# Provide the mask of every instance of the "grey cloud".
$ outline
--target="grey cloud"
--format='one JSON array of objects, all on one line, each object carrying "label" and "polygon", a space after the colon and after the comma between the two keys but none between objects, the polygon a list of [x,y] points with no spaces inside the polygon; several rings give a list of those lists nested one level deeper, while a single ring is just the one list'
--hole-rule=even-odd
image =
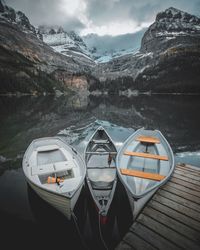
[{"label": "grey cloud", "polygon": [[[108,23],[121,22],[125,22],[131,20],[135,22],[137,26],[141,26],[144,22],[149,23],[154,21],[157,13],[164,10],[169,7],[175,7],[192,14],[199,15],[200,13],[200,0],[154,0],[83,0],[86,5],[85,15],[91,24],[92,22],[94,26],[98,26],[107,25]],[[50,25],[55,24],[64,26],[67,29],[72,29],[76,31],[81,31],[79,30],[84,29],[85,25],[80,21],[77,15],[70,16],[65,13],[60,6],[62,1],[63,0],[5,0],[7,4],[15,8],[15,9],[22,10],[29,18],[32,24],[36,25],[45,24]]]},{"label": "grey cloud", "polygon": [[63,12],[63,11],[60,7],[61,1],[59,0],[9,0],[5,0],[6,4],[16,9],[16,10],[20,10],[24,12],[29,19],[32,24],[36,26],[41,25],[59,25],[63,26],[66,30],[72,30],[79,31],[85,27],[85,25],[75,16],[69,16]]},{"label": "grey cloud", "polygon": [[174,0],[141,0],[143,1],[135,0],[93,0],[86,0],[87,4],[87,10],[86,14],[89,19],[93,22],[93,24],[99,25],[103,25],[107,22],[126,20],[130,19],[135,21],[136,23],[147,22],[153,22],[155,19],[157,13],[164,10],[169,7],[174,7],[193,14],[198,15],[200,12],[200,0],[178,0],[180,1]]}]

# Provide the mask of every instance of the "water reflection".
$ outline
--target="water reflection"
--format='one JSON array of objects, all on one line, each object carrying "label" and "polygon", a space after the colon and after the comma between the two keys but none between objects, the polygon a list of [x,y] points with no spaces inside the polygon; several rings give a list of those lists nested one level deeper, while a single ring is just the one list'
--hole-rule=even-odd
[{"label": "water reflection", "polygon": [[[70,133],[80,128],[92,127],[96,120],[100,120],[107,121],[120,127],[136,129],[142,127],[153,129],[155,128],[161,130],[172,146],[174,152],[185,151],[194,151],[200,149],[200,135],[198,132],[200,125],[200,117],[196,114],[200,107],[200,103],[199,96],[166,96],[162,95],[152,96],[143,96],[129,98],[122,96],[114,96],[110,97],[104,96],[73,96],[56,98],[52,96],[42,97],[0,98],[0,117],[1,121],[0,126],[0,156],[8,158],[21,157],[27,147],[33,139],[40,137],[51,136],[55,135],[64,129],[68,129]],[[73,141],[72,137],[69,133],[68,137]],[[80,130],[76,133],[84,132]]]}]

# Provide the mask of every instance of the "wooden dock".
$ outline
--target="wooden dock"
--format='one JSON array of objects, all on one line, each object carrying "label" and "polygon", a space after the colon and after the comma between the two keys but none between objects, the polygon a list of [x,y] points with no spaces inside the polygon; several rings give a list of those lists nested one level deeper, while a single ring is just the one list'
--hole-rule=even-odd
[{"label": "wooden dock", "polygon": [[200,250],[200,168],[183,164],[177,165],[171,178],[165,185],[160,188],[148,203],[132,225],[129,230],[120,243],[116,248],[116,250],[126,249],[143,250],[152,250],[156,249],[165,250],[181,249],[194,250]]}]

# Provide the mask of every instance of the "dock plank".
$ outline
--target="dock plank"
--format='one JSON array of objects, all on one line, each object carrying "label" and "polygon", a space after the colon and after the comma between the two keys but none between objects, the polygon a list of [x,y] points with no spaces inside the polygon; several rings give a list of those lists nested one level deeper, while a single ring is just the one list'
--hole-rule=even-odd
[{"label": "dock plank", "polygon": [[176,170],[182,171],[186,173],[190,173],[191,175],[200,176],[200,171],[196,171],[195,169],[195,171],[188,168],[182,167],[183,166],[178,166],[177,165]]},{"label": "dock plank", "polygon": [[193,180],[199,181],[200,183],[200,175],[198,176],[199,175],[194,175],[189,172],[190,171],[185,171],[178,169],[177,170],[176,168],[175,173],[189,178]]},{"label": "dock plank", "polygon": [[200,223],[194,219],[191,218],[184,214],[180,213],[180,212],[173,209],[165,205],[154,200],[151,200],[148,205],[148,206],[153,208],[158,211],[171,217],[193,229],[199,232],[200,235]]},{"label": "dock plank", "polygon": [[163,245],[165,249],[171,249],[176,250],[181,249],[180,247],[176,246],[172,243],[167,240],[167,239],[153,231],[147,227],[142,224],[137,222],[138,223],[134,223],[132,227],[131,226],[130,231],[138,235],[139,235],[148,242],[155,247],[159,249],[163,249]]},{"label": "dock plank", "polygon": [[177,164],[177,167],[184,167],[188,169],[193,170],[197,172],[199,172],[200,171],[200,167],[193,166],[188,164]]},{"label": "dock plank", "polygon": [[187,216],[199,221],[200,223],[200,213],[196,212],[197,211],[192,210],[189,208],[184,206],[184,205],[177,203],[174,201],[172,201],[172,200],[162,196],[158,194],[156,195],[152,198],[152,199],[157,201],[177,211],[183,214],[187,215]]},{"label": "dock plank", "polygon": [[168,182],[166,186],[168,187],[172,187],[178,189],[176,190],[180,190],[188,194],[190,194],[196,197],[195,198],[195,199],[200,198],[200,192],[189,188],[179,184],[175,183],[171,181],[169,182]]},{"label": "dock plank", "polygon": [[187,200],[198,204],[199,206],[200,204],[200,198],[194,195],[190,194],[189,194],[186,192],[170,186],[168,185],[164,185],[166,186],[161,187],[161,190],[164,190],[174,194],[175,195],[177,195]]},{"label": "dock plank", "polygon": [[128,232],[125,236],[123,240],[126,243],[132,245],[134,249],[138,250],[140,249],[155,250],[156,248],[154,247],[145,240],[140,237],[137,235],[130,232]]},{"label": "dock plank", "polygon": [[170,216],[156,210],[155,209],[148,206],[144,209],[143,214],[146,215],[159,222],[161,221],[164,224],[178,233],[195,242],[200,243],[199,232],[196,231],[187,226],[171,217]]},{"label": "dock plank", "polygon": [[187,199],[183,198],[178,195],[176,195],[171,192],[167,191],[163,189],[159,189],[157,193],[163,196],[164,197],[165,197],[176,202],[177,203],[189,208],[195,211],[200,213],[200,205],[199,205],[196,203],[192,202]]},{"label": "dock plank", "polygon": [[173,177],[175,177],[182,180],[191,184],[194,184],[195,186],[199,186],[200,189],[200,182],[196,180],[194,180],[185,176],[178,174],[174,172],[173,175]]},{"label": "dock plank", "polygon": [[184,167],[185,168],[178,166],[180,167],[175,168],[178,170],[183,171],[187,173],[189,173],[196,176],[200,176],[200,173],[198,171],[189,169]]},{"label": "dock plank", "polygon": [[199,187],[195,185],[185,181],[178,178],[176,178],[173,176],[170,181],[174,183],[176,183],[189,188],[193,190],[199,191],[200,188]]},{"label": "dock plank", "polygon": [[160,187],[143,209],[132,225],[122,241],[117,247],[118,250],[127,248],[122,246],[130,246],[134,249],[140,250],[147,249],[158,249],[162,250],[181,249],[200,249],[200,168],[193,166],[182,164],[178,164],[173,172],[172,176],[166,184]]},{"label": "dock plank", "polygon": [[138,218],[137,221],[144,225],[145,226],[155,231],[156,233],[161,235],[167,239],[168,241],[173,243],[174,245],[184,249],[188,249],[199,250],[199,246],[194,242],[188,239],[182,235],[178,233],[177,233],[172,229],[165,225],[161,222],[159,222],[146,215],[142,213]]}]

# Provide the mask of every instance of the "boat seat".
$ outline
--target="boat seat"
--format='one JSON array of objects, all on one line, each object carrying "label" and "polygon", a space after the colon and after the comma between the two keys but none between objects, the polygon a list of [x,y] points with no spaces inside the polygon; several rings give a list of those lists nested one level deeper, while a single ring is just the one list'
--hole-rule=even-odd
[{"label": "boat seat", "polygon": [[153,159],[160,160],[168,161],[168,157],[166,156],[152,154],[148,153],[136,152],[125,151],[124,154],[125,155],[129,156],[133,156],[147,158]]},{"label": "boat seat", "polygon": [[105,139],[106,140],[101,139],[97,140],[98,139],[93,139],[92,142],[94,142],[96,144],[108,144],[109,142],[109,140]]},{"label": "boat seat", "polygon": [[113,181],[109,182],[99,181],[90,181],[93,189],[98,190],[108,190],[112,189],[113,183]]},{"label": "boat seat", "polygon": [[142,135],[138,137],[137,136],[136,141],[140,141],[140,142],[153,144],[158,143],[160,143],[160,140],[158,138],[152,137]]},{"label": "boat seat", "polygon": [[93,168],[91,169],[87,169],[87,174],[89,179],[94,182],[108,182],[108,183],[113,181],[115,179],[116,175],[116,168]]},{"label": "boat seat", "polygon": [[122,175],[125,175],[137,177],[147,179],[158,181],[160,181],[164,179],[165,177],[164,175],[156,174],[147,172],[139,171],[131,169],[128,169],[120,168],[120,171]]},{"label": "boat seat", "polygon": [[56,172],[59,171],[69,170],[73,168],[71,167],[73,167],[71,163],[70,165],[68,161],[61,161],[63,162],[58,162],[54,163],[55,170]]},{"label": "boat seat", "polygon": [[37,149],[35,149],[39,152],[42,152],[51,151],[59,149],[59,146],[57,145],[46,145],[42,146],[37,147]]},{"label": "boat seat", "polygon": [[114,152],[102,151],[103,152],[97,151],[92,151],[90,152],[86,152],[86,154],[100,155],[109,155],[107,154],[116,155],[117,153],[118,152]]},{"label": "boat seat", "polygon": [[55,172],[55,170],[52,163],[50,164],[45,164],[31,167],[32,175],[37,175],[46,174],[50,174]]}]

